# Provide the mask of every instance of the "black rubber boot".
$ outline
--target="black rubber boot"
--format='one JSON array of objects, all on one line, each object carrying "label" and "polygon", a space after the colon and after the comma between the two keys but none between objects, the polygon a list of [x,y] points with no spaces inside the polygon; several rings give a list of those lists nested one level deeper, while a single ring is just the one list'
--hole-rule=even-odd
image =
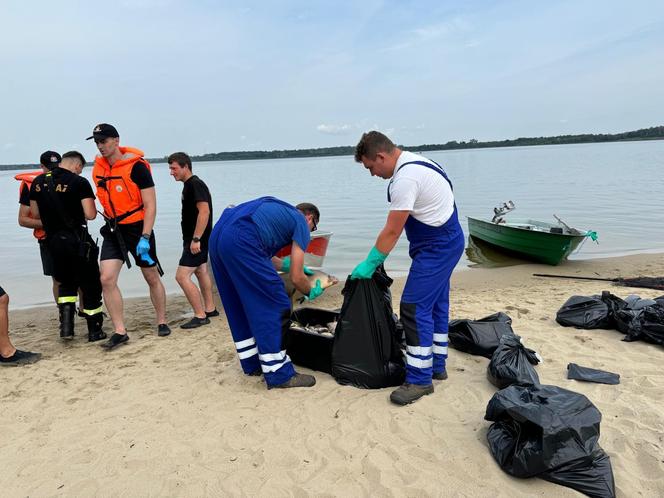
[{"label": "black rubber boot", "polygon": [[86,316],[88,331],[88,341],[93,342],[107,338],[107,334],[103,332],[102,328],[103,320],[103,313],[101,312],[90,316]]},{"label": "black rubber boot", "polygon": [[74,337],[74,321],[76,314],[76,307],[75,303],[62,303],[58,305],[59,309],[60,329],[60,337],[66,339],[70,339]]}]

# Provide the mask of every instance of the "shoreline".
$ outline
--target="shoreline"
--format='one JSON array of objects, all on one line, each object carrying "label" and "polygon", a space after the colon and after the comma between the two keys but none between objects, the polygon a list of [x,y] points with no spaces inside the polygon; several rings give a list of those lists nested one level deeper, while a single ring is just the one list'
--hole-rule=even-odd
[{"label": "shoreline", "polygon": [[[120,495],[217,496],[224,495],[411,496],[579,496],[575,491],[540,479],[516,479],[503,472],[493,460],[485,438],[489,425],[483,418],[488,401],[497,390],[486,380],[487,359],[450,349],[449,380],[435,383],[435,393],[402,408],[388,403],[390,389],[366,390],[338,385],[330,375],[296,367],[300,371],[316,375],[317,383],[312,389],[267,390],[261,378],[242,375],[224,314],[209,325],[186,332],[178,327],[189,307],[183,296],[168,300],[167,316],[174,332],[167,338],[157,337],[149,298],[127,298],[125,309],[130,342],[109,353],[85,341],[85,321],[76,319],[76,339],[65,344],[58,339],[56,309],[42,308],[10,312],[10,333],[15,346],[43,353],[41,362],[23,367],[1,369],[0,399],[4,410],[0,425],[5,450],[0,455],[0,486],[5,496],[115,496]],[[618,496],[664,496],[664,372],[661,367],[664,348],[643,342],[625,343],[618,331],[569,329],[557,325],[555,313],[572,294],[591,295],[607,290],[623,298],[631,293],[653,299],[664,291],[623,287],[604,282],[535,278],[532,273],[615,276],[664,275],[664,259],[660,253],[568,262],[559,268],[533,264],[455,272],[452,279],[450,319],[478,319],[502,310],[512,317],[514,331],[544,358],[536,368],[542,382],[585,394],[603,414],[599,443],[611,458]],[[621,374],[621,384],[613,386],[567,380],[566,365],[572,362]],[[342,304],[341,284],[328,291],[310,305],[333,310]],[[398,278],[391,288],[396,313],[405,279]]]},{"label": "shoreline", "polygon": [[[564,273],[572,268],[583,267],[586,263],[591,265],[595,263],[608,270],[609,262],[613,261],[618,263],[624,259],[629,260],[633,258],[645,258],[660,255],[664,261],[664,249],[643,250],[636,253],[628,253],[605,257],[589,257],[585,259],[569,259],[564,264],[557,266],[543,265],[514,259],[515,263],[498,264],[494,266],[470,262],[471,264],[457,266],[454,270],[453,277],[459,273],[465,273],[471,271],[493,271],[503,268],[514,268],[526,266],[538,268],[530,273]],[[10,293],[10,313],[14,313],[45,309],[52,306],[53,302],[13,307]],[[125,302],[149,299],[148,294],[124,296]],[[387,272],[395,281],[405,279],[407,272],[403,271]],[[173,293],[167,293],[167,302],[173,299],[184,298],[182,291]],[[601,275],[603,277],[612,278],[625,275]],[[214,292],[216,293],[216,286],[213,281]],[[340,280],[342,286],[344,281]]]}]

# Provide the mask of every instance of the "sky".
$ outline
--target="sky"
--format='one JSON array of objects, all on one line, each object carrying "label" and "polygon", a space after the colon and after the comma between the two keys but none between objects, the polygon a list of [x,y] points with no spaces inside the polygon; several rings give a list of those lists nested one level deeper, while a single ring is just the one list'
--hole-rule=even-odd
[{"label": "sky", "polygon": [[364,131],[379,129],[401,144],[444,143],[451,140],[488,140],[581,133],[615,133],[664,124],[664,1],[466,1],[362,0],[306,1],[118,0],[114,2],[1,0],[0,13],[0,164],[36,163],[43,150],[78,150],[91,159],[96,151],[93,143],[84,141],[98,122],[115,124],[123,144],[141,148],[148,157],[161,157],[180,149],[194,155],[224,151],[289,149],[354,145]]}]

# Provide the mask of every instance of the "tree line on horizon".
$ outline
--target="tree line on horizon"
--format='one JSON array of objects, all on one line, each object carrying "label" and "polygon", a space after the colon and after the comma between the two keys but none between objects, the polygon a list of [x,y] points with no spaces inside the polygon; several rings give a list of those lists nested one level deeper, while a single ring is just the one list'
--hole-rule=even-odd
[{"label": "tree line on horizon", "polygon": [[[526,137],[495,141],[487,141],[481,142],[475,139],[467,141],[449,141],[443,144],[426,144],[414,146],[398,146],[403,149],[415,152],[485,148],[525,146],[574,144],[623,141],[650,140],[664,139],[664,125],[615,134],[585,134],[542,137]],[[241,151],[212,153],[191,156],[192,162],[269,159],[278,159],[354,155],[354,146],[338,146],[334,147],[261,151]],[[21,164],[19,165],[0,165],[0,170],[35,168],[35,164]],[[165,163],[168,156],[157,158],[148,158],[149,163]]]}]

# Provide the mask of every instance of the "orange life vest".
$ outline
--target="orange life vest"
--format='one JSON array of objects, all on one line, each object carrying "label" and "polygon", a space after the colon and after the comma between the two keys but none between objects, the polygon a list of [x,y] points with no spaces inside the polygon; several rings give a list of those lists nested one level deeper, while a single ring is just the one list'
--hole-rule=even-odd
[{"label": "orange life vest", "polygon": [[[24,184],[29,191],[35,178],[44,173],[40,170],[38,171],[28,172],[15,175],[15,179],[21,182],[19,189],[19,197],[23,190]],[[46,234],[44,230],[36,227],[33,231],[33,236],[39,240],[42,240],[46,238]],[[29,211],[27,216],[33,219],[38,219]]]},{"label": "orange life vest", "polygon": [[144,219],[144,209],[140,189],[131,179],[131,172],[135,163],[142,161],[151,172],[151,166],[143,157],[143,151],[130,147],[118,147],[123,155],[121,159],[111,166],[106,159],[101,156],[96,156],[92,173],[92,178],[96,186],[96,195],[104,210],[104,216],[109,219],[115,219],[117,223],[122,224],[134,223]]}]

